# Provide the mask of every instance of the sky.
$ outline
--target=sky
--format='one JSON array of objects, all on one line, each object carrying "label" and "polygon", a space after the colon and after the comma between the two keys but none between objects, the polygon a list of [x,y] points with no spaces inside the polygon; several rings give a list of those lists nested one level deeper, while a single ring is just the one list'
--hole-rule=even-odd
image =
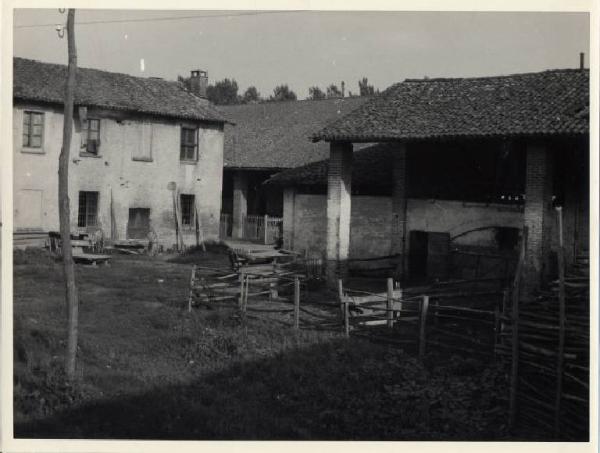
[{"label": "sky", "polygon": [[[330,84],[345,81],[347,91],[358,92],[358,80],[365,76],[376,88],[383,89],[406,78],[439,77],[468,77],[509,74],[579,66],[579,52],[589,53],[588,13],[433,12],[213,11],[170,11],[81,9],[76,12],[75,33],[79,66],[172,80],[195,69],[208,70],[209,84],[228,77],[237,80],[241,95],[248,86],[256,86],[261,95],[268,97],[277,85],[285,83],[302,99],[308,96],[308,87],[317,86],[324,90]],[[22,9],[14,11],[14,55],[54,63],[67,63],[67,39],[59,39],[55,24],[66,24],[66,15],[55,9]]]}]

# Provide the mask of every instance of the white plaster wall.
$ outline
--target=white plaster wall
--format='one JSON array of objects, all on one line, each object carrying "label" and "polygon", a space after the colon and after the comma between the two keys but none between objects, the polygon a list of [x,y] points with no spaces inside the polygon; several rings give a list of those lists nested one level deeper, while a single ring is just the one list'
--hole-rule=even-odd
[{"label": "white plaster wall", "polygon": [[[173,211],[173,194],[167,187],[169,182],[175,182],[180,193],[195,194],[205,239],[217,239],[219,231],[219,215],[221,208],[222,169],[223,159],[223,132],[216,126],[201,125],[199,141],[199,158],[195,164],[180,163],[180,123],[173,121],[152,121],[152,162],[132,160],[132,155],[135,148],[140,146],[143,123],[148,124],[148,120],[138,119],[118,120],[101,116],[100,137],[101,143],[98,157],[80,156],[81,139],[79,129],[74,129],[72,141],[69,174],[72,229],[77,229],[78,191],[99,191],[98,215],[100,224],[106,235],[110,235],[110,209],[111,191],[119,239],[126,237],[129,208],[151,208],[150,224],[165,247],[175,244],[175,235]],[[22,147],[22,111],[36,106],[17,106],[13,114],[14,164],[14,198],[21,189],[43,190],[43,230],[58,230],[58,161],[62,139],[63,116],[61,111],[45,108],[45,122],[43,154],[24,154]],[[186,244],[191,245],[195,243],[195,231],[184,234]],[[15,205],[15,216],[17,220],[19,211],[28,207]]]}]

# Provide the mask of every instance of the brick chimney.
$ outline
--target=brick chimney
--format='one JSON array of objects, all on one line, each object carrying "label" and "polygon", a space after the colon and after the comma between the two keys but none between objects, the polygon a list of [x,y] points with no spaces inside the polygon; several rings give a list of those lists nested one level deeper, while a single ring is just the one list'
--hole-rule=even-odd
[{"label": "brick chimney", "polygon": [[190,84],[191,92],[196,95],[200,97],[206,98],[206,93],[208,82],[208,75],[206,71],[198,70],[191,70]]}]

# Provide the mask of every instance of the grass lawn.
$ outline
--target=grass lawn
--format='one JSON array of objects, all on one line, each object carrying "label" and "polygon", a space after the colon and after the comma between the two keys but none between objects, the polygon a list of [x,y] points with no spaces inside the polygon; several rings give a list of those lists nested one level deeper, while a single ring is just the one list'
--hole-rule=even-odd
[{"label": "grass lawn", "polygon": [[506,439],[506,377],[501,368],[468,358],[432,352],[423,363],[398,347],[342,338],[338,332],[303,330],[297,332],[279,322],[251,318],[241,320],[232,309],[186,311],[191,260],[210,266],[227,266],[227,256],[214,250],[176,263],[157,257],[114,255],[110,267],[76,267],[81,304],[77,383],[72,386],[65,385],[62,372],[66,333],[62,267],[42,252],[15,252],[14,281],[14,412],[16,437],[153,439],[264,439],[481,440]]}]

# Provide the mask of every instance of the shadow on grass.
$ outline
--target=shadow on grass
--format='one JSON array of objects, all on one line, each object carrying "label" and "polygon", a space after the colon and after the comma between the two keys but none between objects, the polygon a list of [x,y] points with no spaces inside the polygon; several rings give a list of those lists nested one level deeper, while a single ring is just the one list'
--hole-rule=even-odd
[{"label": "shadow on grass", "polygon": [[482,365],[465,375],[455,365],[427,370],[421,363],[399,349],[351,339],[331,341],[302,349],[293,349],[266,359],[233,363],[225,370],[209,374],[184,385],[172,385],[135,395],[91,402],[57,413],[53,416],[15,425],[15,438],[72,438],[226,440],[497,440],[506,438],[504,426],[506,415],[505,404],[497,397],[504,391],[501,372]]}]

